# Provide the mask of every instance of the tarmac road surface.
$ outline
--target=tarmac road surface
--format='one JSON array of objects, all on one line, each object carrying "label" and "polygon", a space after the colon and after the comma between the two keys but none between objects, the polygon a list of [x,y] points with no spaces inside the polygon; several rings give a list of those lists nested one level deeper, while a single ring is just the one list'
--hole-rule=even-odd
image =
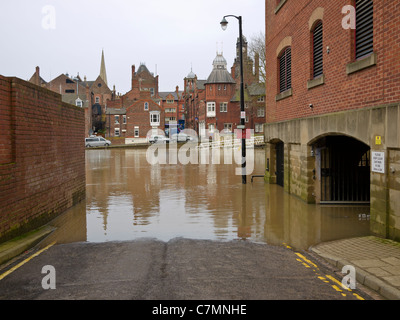
[{"label": "tarmac road surface", "polygon": [[[85,242],[54,245],[32,257],[0,280],[0,300],[85,300],[89,299],[112,300],[274,300],[304,300],[343,300],[371,299],[359,290],[348,291],[340,287],[340,280],[334,280],[335,274],[325,266],[319,265],[304,253],[297,252],[284,246],[273,246],[266,244],[243,241],[230,241],[224,242],[176,238],[167,242],[150,239],[144,239],[128,242],[116,242],[94,243]],[[7,271],[1,270],[0,278]],[[54,284],[54,289],[45,285]]]}]

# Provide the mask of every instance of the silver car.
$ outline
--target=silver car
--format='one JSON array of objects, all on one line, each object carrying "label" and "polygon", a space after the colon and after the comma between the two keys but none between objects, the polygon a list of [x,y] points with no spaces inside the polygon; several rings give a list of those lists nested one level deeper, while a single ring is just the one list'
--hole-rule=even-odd
[{"label": "silver car", "polygon": [[85,147],[96,147],[107,146],[111,145],[111,141],[107,140],[102,137],[88,137],[90,138],[85,138]]}]

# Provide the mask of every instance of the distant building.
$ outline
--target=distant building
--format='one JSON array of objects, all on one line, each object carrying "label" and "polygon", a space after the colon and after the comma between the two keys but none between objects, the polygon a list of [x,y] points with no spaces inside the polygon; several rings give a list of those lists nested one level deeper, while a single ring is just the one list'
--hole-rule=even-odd
[{"label": "distant building", "polygon": [[149,135],[158,133],[159,131],[164,132],[165,126],[165,115],[163,107],[161,105],[161,99],[159,95],[158,81],[158,77],[149,71],[145,64],[141,64],[136,72],[135,64],[132,68],[131,90],[125,94],[117,97],[107,102],[106,115],[106,135],[111,138],[116,137],[128,138],[127,143],[134,143],[145,142]]},{"label": "distant building", "polygon": [[[237,56],[232,67],[230,73],[227,69],[227,62],[221,53],[217,53],[217,55],[213,62],[213,68],[207,80],[199,80],[192,70],[184,80],[184,89],[185,115],[186,127],[192,128],[200,135],[205,135],[208,131],[211,135],[215,130],[229,132],[233,132],[241,122],[240,90],[239,51],[237,51]],[[262,133],[265,121],[265,85],[259,82],[258,61],[254,64],[252,60],[247,53],[247,42],[244,37],[243,47],[244,67],[245,110],[246,114],[245,125],[247,129],[253,129],[255,133]],[[239,38],[236,46],[239,48]]]},{"label": "distant building", "polygon": [[181,130],[185,128],[184,105],[183,95],[183,91],[179,91],[179,87],[176,85],[176,90],[171,92],[159,92],[160,101],[160,105],[164,111],[165,121],[165,128],[167,133],[170,125],[175,126],[175,125]]},{"label": "distant building", "polygon": [[83,81],[79,75],[73,77],[68,74],[61,74],[47,83],[40,75],[40,68],[36,66],[36,70],[30,80],[28,81],[62,95],[62,101],[81,107],[85,109],[86,127],[86,133],[88,136],[94,133],[103,133],[105,129],[105,108],[107,101],[115,98],[115,87],[113,91],[108,88],[105,67],[104,52],[102,52],[102,57],[101,61],[100,74],[95,81],[87,81],[85,76]]}]

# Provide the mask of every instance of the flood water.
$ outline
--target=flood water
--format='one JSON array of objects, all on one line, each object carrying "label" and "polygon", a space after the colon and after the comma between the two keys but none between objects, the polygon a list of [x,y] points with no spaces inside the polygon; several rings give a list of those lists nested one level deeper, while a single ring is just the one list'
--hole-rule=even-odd
[{"label": "flood water", "polygon": [[[249,175],[245,186],[241,184],[241,176],[235,174],[236,164],[203,164],[162,164],[150,165],[146,158],[146,149],[127,149],[86,150],[86,174],[87,190],[86,200],[71,209],[51,223],[58,228],[49,241],[55,240],[59,243],[80,241],[97,242],[135,240],[141,238],[156,238],[163,241],[167,241],[177,237],[218,240],[243,240],[280,245],[286,243],[298,249],[304,249],[321,242],[369,234],[369,206],[331,206],[309,205],[297,198],[289,195],[280,186],[265,184],[263,178],[255,178],[253,184]],[[254,174],[262,175],[265,170],[265,155],[263,149],[254,149]]]}]

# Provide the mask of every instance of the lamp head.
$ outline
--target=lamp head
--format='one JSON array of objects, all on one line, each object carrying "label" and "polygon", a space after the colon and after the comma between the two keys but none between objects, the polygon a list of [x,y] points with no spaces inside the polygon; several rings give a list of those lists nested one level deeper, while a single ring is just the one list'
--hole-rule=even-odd
[{"label": "lamp head", "polygon": [[221,25],[222,30],[226,31],[225,30],[227,29],[228,23],[228,22],[225,18],[225,16],[220,23]]}]

